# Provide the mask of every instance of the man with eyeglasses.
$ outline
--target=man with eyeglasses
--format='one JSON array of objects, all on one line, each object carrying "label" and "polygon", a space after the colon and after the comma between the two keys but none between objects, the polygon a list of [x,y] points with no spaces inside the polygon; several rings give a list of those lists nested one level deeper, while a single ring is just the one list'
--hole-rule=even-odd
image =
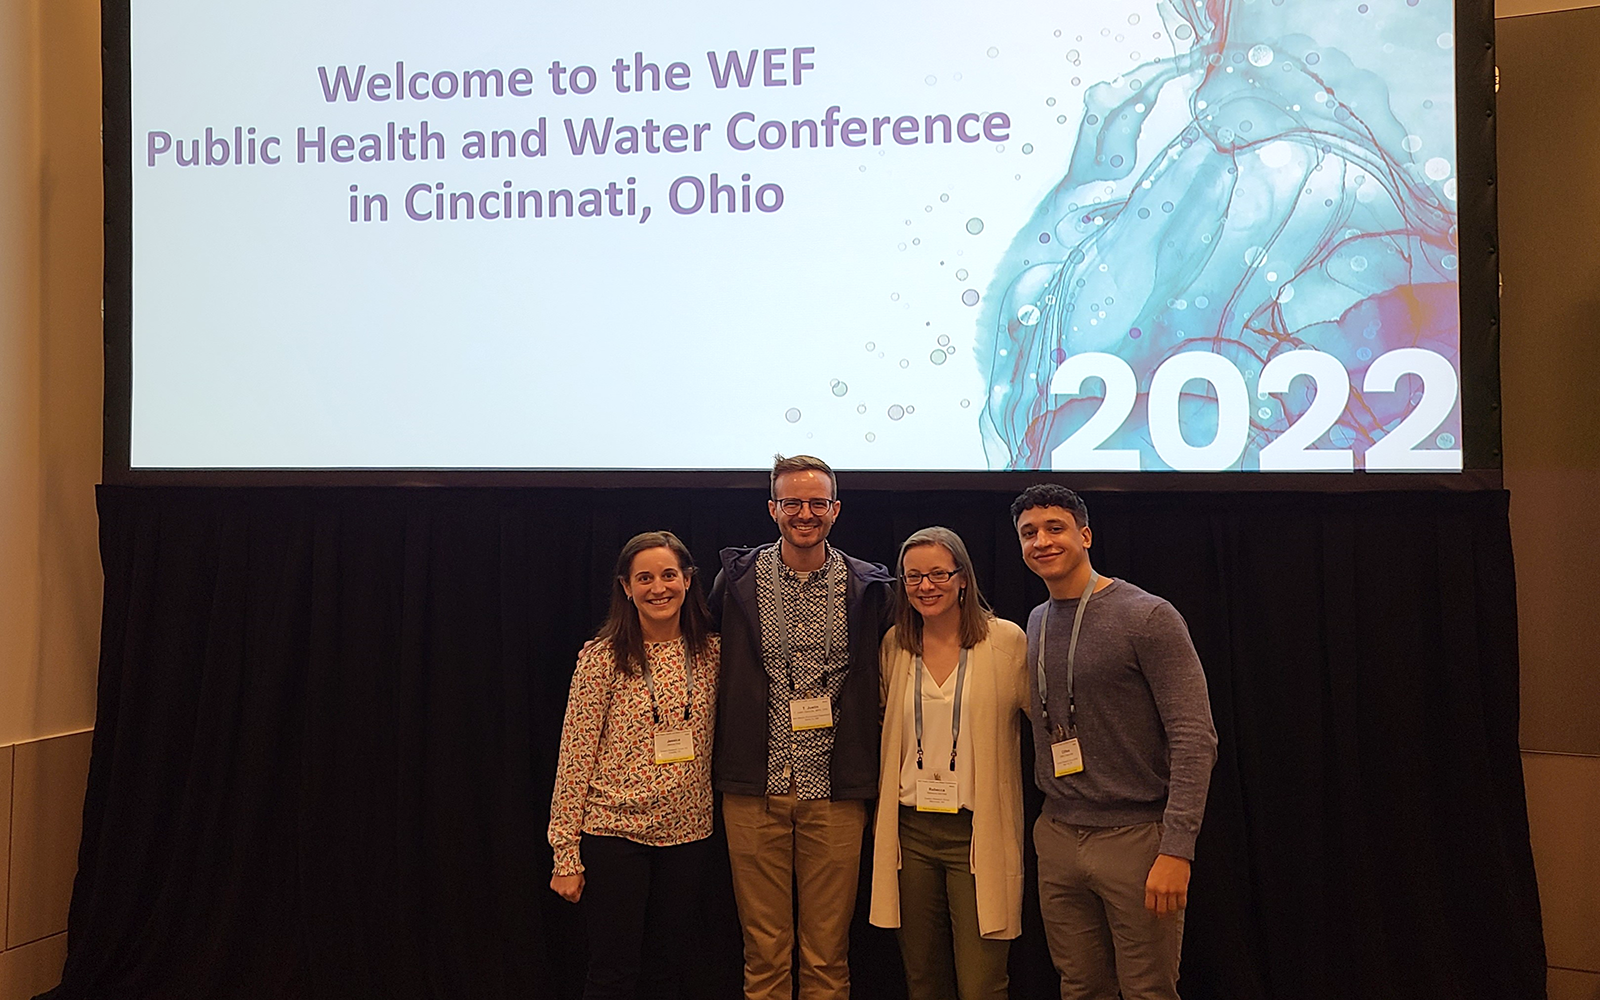
[{"label": "man with eyeglasses", "polygon": [[711,596],[712,615],[722,634],[722,663],[712,776],[722,801],[735,895],[745,939],[745,996],[751,1000],[791,1000],[793,987],[792,955],[798,930],[800,1000],[846,1000],[849,995],[848,941],[856,894],[867,801],[877,794],[879,723],[878,645],[893,615],[892,577],[884,566],[851,558],[825,542],[840,509],[833,472],[825,462],[812,456],[777,457],[772,469],[768,509],[781,535],[774,545],[724,549]]}]

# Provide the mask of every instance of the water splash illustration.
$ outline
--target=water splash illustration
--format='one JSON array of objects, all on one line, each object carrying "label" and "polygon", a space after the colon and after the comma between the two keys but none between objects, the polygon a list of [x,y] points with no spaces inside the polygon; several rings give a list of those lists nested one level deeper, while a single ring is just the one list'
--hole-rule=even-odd
[{"label": "water splash illustration", "polygon": [[[977,347],[989,384],[979,420],[991,468],[1049,468],[1051,451],[1100,408],[1091,380],[1079,397],[1051,397],[1049,380],[1065,357],[1085,352],[1112,352],[1133,366],[1139,402],[1105,447],[1140,449],[1145,469],[1167,467],[1151,447],[1144,400],[1155,368],[1178,351],[1201,349],[1224,355],[1240,369],[1251,389],[1264,364],[1282,351],[1311,347],[1336,356],[1351,375],[1350,404],[1321,445],[1357,449],[1380,438],[1410,410],[1421,382],[1406,375],[1398,392],[1364,395],[1359,389],[1370,360],[1399,347],[1424,347],[1443,355],[1459,373],[1453,74],[1450,5],[1442,0],[1390,0],[1381,12],[1309,0],[1162,0],[1158,7],[1174,52],[1088,89],[1073,154],[1064,174],[1013,241],[985,303]],[[1237,467],[1255,468],[1258,449],[1306,411],[1314,393],[1303,378],[1289,392],[1251,397],[1250,440]],[[1190,439],[1209,440],[1217,427],[1217,400],[1192,382],[1179,402],[1183,425]],[[1460,438],[1459,403],[1439,429],[1441,448]],[[1355,63],[1351,51],[1380,64],[1383,75]],[[1414,120],[1403,126],[1395,107]]]}]

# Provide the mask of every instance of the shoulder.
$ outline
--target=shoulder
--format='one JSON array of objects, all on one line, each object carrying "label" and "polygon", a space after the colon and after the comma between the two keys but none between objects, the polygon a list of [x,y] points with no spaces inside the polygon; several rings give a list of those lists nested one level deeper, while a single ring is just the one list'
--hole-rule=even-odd
[{"label": "shoulder", "polygon": [[1024,629],[1015,623],[1007,619],[996,617],[990,620],[990,627],[988,641],[997,647],[1003,649],[1018,645],[1025,646],[1027,641]]},{"label": "shoulder", "polygon": [[883,564],[870,562],[858,559],[849,555],[841,550],[840,554],[844,560],[848,572],[851,576],[865,584],[892,584],[893,576]]},{"label": "shoulder", "polygon": [[611,641],[599,639],[592,639],[579,651],[575,674],[591,679],[597,677],[605,678],[615,674],[615,656]]},{"label": "shoulder", "polygon": [[748,571],[755,563],[764,549],[770,546],[758,546],[754,547],[730,547],[720,550],[719,557],[722,572],[726,573],[730,576],[737,577]]}]

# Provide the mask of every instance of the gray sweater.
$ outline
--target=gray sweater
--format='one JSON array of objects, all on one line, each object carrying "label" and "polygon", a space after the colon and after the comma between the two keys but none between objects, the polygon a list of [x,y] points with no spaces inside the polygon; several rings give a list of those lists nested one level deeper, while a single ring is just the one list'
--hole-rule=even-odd
[{"label": "gray sweater", "polygon": [[1084,616],[1075,662],[1076,724],[1085,767],[1081,773],[1055,778],[1051,746],[1055,739],[1041,720],[1037,671],[1041,622],[1049,614],[1045,664],[1051,726],[1067,726],[1066,659],[1078,599],[1049,600],[1032,611],[1027,628],[1036,783],[1046,796],[1045,812],[1065,823],[1096,828],[1162,821],[1161,853],[1192,860],[1218,744],[1211,717],[1205,677],[1184,620],[1170,603],[1116,578],[1092,597]]}]

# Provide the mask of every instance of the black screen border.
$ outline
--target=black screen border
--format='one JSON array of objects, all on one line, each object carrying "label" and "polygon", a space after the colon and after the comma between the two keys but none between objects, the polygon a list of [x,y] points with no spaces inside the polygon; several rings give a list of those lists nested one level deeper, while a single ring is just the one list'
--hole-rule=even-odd
[{"label": "black screen border", "polygon": [[[1012,491],[1043,478],[1067,478],[1084,489],[1145,491],[1200,490],[1341,492],[1396,489],[1463,490],[1502,488],[1499,278],[1496,191],[1494,0],[1455,0],[1455,37],[1463,471],[1447,473],[1078,472],[1004,471],[851,471],[852,488],[917,490],[976,489]],[[102,0],[102,54],[104,190],[104,399],[102,477],[106,484],[132,486],[493,486],[634,488],[649,487],[766,488],[765,470],[448,469],[136,468],[131,467],[133,214],[131,86],[131,0]]]}]

